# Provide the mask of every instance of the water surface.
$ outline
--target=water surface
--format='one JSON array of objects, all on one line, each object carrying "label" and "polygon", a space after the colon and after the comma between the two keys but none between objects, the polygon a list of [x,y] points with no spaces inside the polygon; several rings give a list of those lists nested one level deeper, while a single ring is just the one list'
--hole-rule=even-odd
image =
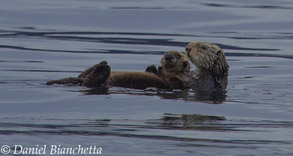
[{"label": "water surface", "polygon": [[[0,100],[0,146],[18,144],[29,147],[57,144],[67,147],[81,145],[85,146],[96,145],[103,148],[102,155],[213,155],[273,155],[293,155],[293,109],[292,104],[293,94],[292,43],[293,33],[292,2],[288,0],[233,1],[229,0],[215,1],[211,0],[207,1],[171,0],[172,1],[114,0],[93,1],[89,0],[45,0],[41,1],[27,0],[2,0],[0,8]],[[223,97],[207,98],[203,94],[186,91],[159,91],[155,89],[139,90],[120,88],[103,88],[91,89],[73,86],[45,86],[46,81],[77,75],[86,68],[106,59],[113,70],[143,71],[150,64],[158,65],[164,52],[170,50],[184,51],[185,44],[197,40],[211,42],[219,45],[225,52],[230,67],[227,93]]]}]

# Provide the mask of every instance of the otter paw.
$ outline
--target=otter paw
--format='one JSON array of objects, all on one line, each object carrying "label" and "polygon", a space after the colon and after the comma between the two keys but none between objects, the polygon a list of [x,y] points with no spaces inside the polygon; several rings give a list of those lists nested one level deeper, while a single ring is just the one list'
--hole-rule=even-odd
[{"label": "otter paw", "polygon": [[145,71],[146,72],[152,73],[157,75],[158,73],[157,69],[155,65],[151,65],[147,67]]},{"label": "otter paw", "polygon": [[102,66],[107,66],[107,62],[105,61],[103,61],[98,64],[96,64],[86,69],[80,74],[79,74],[78,78],[83,79],[88,75],[91,74],[94,69],[99,66],[101,67]]},{"label": "otter paw", "polygon": [[160,67],[159,65],[158,69],[157,73],[158,71],[158,76],[163,76],[164,75],[163,71],[163,67],[161,65]]},{"label": "otter paw", "polygon": [[90,73],[93,74],[98,74],[101,75],[99,74],[104,75],[110,74],[110,66],[108,65],[106,61],[103,61],[99,63],[100,64],[95,65],[94,70]]},{"label": "otter paw", "polygon": [[110,74],[111,70],[109,65],[108,65],[106,61],[103,61],[96,65],[95,66],[92,72],[86,76],[84,80],[83,85],[87,87],[95,87],[99,86],[104,83],[108,78]]},{"label": "otter paw", "polygon": [[169,85],[170,85],[172,89],[184,89],[185,87],[184,83],[182,79],[176,76],[169,78]]}]

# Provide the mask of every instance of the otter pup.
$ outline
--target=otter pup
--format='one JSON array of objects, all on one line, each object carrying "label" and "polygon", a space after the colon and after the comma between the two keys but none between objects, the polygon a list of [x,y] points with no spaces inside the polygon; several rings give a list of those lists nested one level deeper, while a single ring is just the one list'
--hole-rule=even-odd
[{"label": "otter pup", "polygon": [[156,69],[157,68],[153,65],[147,67],[146,72],[150,72],[156,74],[160,77],[163,78],[167,78],[169,81],[172,80],[172,86],[178,86],[173,88],[177,88],[182,89],[187,88],[187,87],[184,81],[183,77],[185,74],[190,72],[190,64],[188,59],[183,53],[176,51],[168,51],[170,52],[166,52],[162,58],[160,63],[161,67],[160,65],[157,71]]},{"label": "otter pup", "polygon": [[161,66],[163,71],[169,73],[180,74],[185,72],[189,72],[190,70],[190,64],[188,59],[184,54],[177,51],[170,51],[165,53],[161,60]]},{"label": "otter pup", "polygon": [[114,86],[132,88],[140,89],[144,89],[149,87],[153,87],[167,89],[181,89],[185,88],[183,82],[180,77],[177,76],[177,74],[190,70],[190,65],[187,57],[183,54],[179,52],[175,51],[171,51],[165,53],[165,59],[162,59],[162,68],[159,69],[159,73],[155,74],[148,72],[128,72],[124,71],[118,72],[110,72],[110,68],[106,61],[102,61],[102,62],[89,68],[84,71],[76,78],[72,77],[58,80],[55,80],[47,82],[47,85],[55,84],[76,85],[80,85],[88,87],[97,87],[104,84],[108,86]]},{"label": "otter pup", "polygon": [[190,86],[199,90],[214,91],[218,91],[226,89],[228,82],[228,72],[229,66],[226,60],[223,50],[215,44],[200,41],[196,41],[188,44],[185,48],[185,54],[189,59],[197,68],[194,72],[186,73],[183,77],[186,86]]},{"label": "otter pup", "polygon": [[[150,87],[177,89],[192,88],[197,90],[210,91],[222,91],[226,89],[228,81],[228,72],[229,66],[227,63],[223,50],[214,44],[199,41],[195,41],[188,44],[185,49],[185,55],[177,51],[172,51],[166,52],[161,60],[161,65],[157,70],[155,66],[149,66],[146,70],[146,72],[110,72],[110,68],[105,60],[104,61],[87,69],[76,78],[73,77],[57,80],[47,82],[48,85],[53,84],[82,85],[88,87],[96,87],[105,84],[111,86],[115,86],[132,88],[143,89]],[[197,70],[190,72],[190,65],[188,59],[197,67]]]},{"label": "otter pup", "polygon": [[[228,81],[227,76],[228,78],[228,72],[229,66],[227,63],[223,50],[216,45],[207,42],[195,41],[188,44],[185,49],[185,55],[178,52],[166,52],[161,61],[161,67],[158,68],[158,72],[154,70],[154,66],[149,66],[147,69],[148,72],[158,73],[159,76],[168,77],[174,77],[174,74],[184,84],[184,88],[192,88],[196,90],[205,91],[222,91],[226,89]],[[194,71],[189,72],[190,68],[189,62],[188,62],[187,58],[198,68]],[[177,63],[171,62],[175,59],[181,57],[183,61]],[[186,70],[177,70],[182,66],[184,66]]]}]

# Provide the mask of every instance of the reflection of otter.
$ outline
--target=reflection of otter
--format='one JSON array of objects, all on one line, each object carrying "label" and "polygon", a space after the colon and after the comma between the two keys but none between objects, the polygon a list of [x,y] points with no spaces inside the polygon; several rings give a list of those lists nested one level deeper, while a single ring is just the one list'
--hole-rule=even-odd
[{"label": "reflection of otter", "polygon": [[160,68],[158,75],[148,72],[110,72],[110,68],[106,61],[102,61],[102,62],[87,69],[83,72],[76,78],[72,77],[58,80],[55,80],[47,82],[48,85],[55,84],[80,85],[88,87],[97,87],[103,84],[111,86],[115,86],[131,88],[144,89],[150,87],[162,88],[169,89],[183,89],[184,85],[179,76],[175,75],[186,71],[189,72],[190,68],[189,62],[187,57],[183,54],[179,52],[175,51],[170,51],[165,54],[165,59],[162,60],[162,68]]},{"label": "reflection of otter", "polygon": [[164,115],[159,119],[152,119],[147,121],[147,123],[156,128],[163,129],[184,130],[205,131],[217,131],[225,129],[227,129],[228,128],[220,124],[227,119],[223,116],[214,116],[198,114],[176,114],[164,113]]},{"label": "reflection of otter", "polygon": [[227,64],[225,56],[223,50],[216,45],[207,42],[195,41],[197,42],[192,42],[187,45],[185,49],[186,49],[185,54],[189,59],[197,68],[197,70],[186,74],[183,78],[186,86],[193,86],[190,88],[194,88],[198,90],[211,91],[221,91],[226,89],[228,81],[227,76],[228,78],[228,71],[229,65]]}]

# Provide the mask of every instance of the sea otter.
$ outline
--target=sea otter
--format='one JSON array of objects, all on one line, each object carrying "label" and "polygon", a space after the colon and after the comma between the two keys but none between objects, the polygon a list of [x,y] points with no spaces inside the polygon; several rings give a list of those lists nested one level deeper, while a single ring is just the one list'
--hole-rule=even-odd
[{"label": "sea otter", "polygon": [[[53,84],[82,85],[88,87],[96,87],[105,84],[109,86],[115,86],[131,88],[144,89],[150,87],[174,89],[179,89],[192,88],[196,90],[207,91],[222,91],[226,89],[228,81],[228,72],[229,66],[227,62],[223,51],[221,48],[214,44],[199,41],[195,41],[188,44],[185,48],[185,55],[177,51],[172,51],[166,52],[161,60],[161,65],[158,69],[158,71],[154,65],[148,67],[145,72],[110,72],[111,70],[106,61],[104,61],[85,70],[76,78],[73,77],[57,80],[47,82],[48,85]],[[190,72],[190,68],[189,60],[198,68],[194,71]]]},{"label": "sea otter", "polygon": [[152,72],[138,72],[116,71],[112,72],[109,66],[106,61],[102,61],[102,62],[89,68],[84,71],[76,78],[73,77],[56,80],[51,81],[47,82],[47,85],[55,84],[76,85],[80,85],[88,87],[97,87],[101,85],[114,86],[132,88],[140,89],[144,89],[149,87],[153,87],[167,89],[184,89],[185,87],[183,82],[179,74],[190,71],[190,65],[187,57],[183,54],[177,51],[170,51],[165,53],[164,57],[162,58],[161,63],[162,67],[160,67],[157,75]]},{"label": "sea otter", "polygon": [[[174,73],[183,83],[185,88],[190,88],[201,91],[222,91],[226,89],[228,82],[228,72],[229,66],[226,60],[224,53],[222,49],[216,45],[211,43],[199,41],[195,41],[188,44],[185,48],[185,56],[180,53],[165,53],[161,61],[161,67],[158,68],[158,72],[153,65],[148,67],[147,70],[149,72],[156,73],[160,76],[168,77],[169,74],[173,75]],[[189,70],[178,72],[174,65],[181,66],[168,60],[172,58],[180,57],[184,58],[186,57],[196,66],[196,70],[189,72],[190,67],[189,62],[183,61],[182,64],[188,66],[185,68]]]},{"label": "sea otter", "polygon": [[185,54],[189,59],[196,67],[197,69],[194,71],[187,73],[183,76],[182,76],[185,86],[199,90],[212,91],[221,91],[226,89],[228,82],[228,72],[229,66],[226,60],[224,53],[222,49],[216,45],[211,43],[199,41],[195,41],[188,44],[185,48]]}]

